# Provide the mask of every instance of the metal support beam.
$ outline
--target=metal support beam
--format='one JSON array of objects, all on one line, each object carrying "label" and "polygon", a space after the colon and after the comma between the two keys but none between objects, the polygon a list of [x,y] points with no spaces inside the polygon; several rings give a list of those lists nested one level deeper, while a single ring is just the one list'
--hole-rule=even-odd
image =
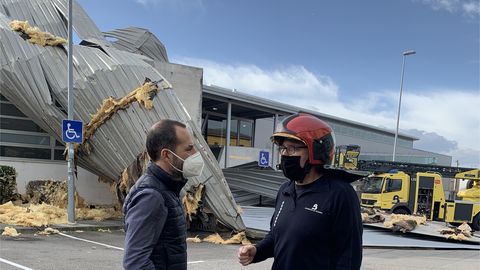
[{"label": "metal support beam", "polygon": [[228,103],[227,116],[227,129],[226,136],[225,155],[225,168],[228,168],[229,163],[228,160],[228,155],[230,144],[231,123],[231,113],[232,105],[229,101]]}]

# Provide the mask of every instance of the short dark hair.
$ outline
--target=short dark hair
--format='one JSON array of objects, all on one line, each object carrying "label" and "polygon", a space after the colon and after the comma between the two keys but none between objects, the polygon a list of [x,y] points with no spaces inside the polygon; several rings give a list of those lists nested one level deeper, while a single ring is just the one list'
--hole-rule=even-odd
[{"label": "short dark hair", "polygon": [[151,160],[156,161],[158,160],[160,156],[159,152],[164,148],[174,151],[178,143],[176,131],[176,126],[186,128],[186,125],[180,122],[173,120],[167,119],[163,119],[153,125],[150,129],[147,134],[146,144],[146,148]]}]

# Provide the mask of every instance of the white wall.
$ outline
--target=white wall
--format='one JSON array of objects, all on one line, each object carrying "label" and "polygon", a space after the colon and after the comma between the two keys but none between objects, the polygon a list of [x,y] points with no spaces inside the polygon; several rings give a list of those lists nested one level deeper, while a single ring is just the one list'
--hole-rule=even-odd
[{"label": "white wall", "polygon": [[[240,147],[236,146],[230,146],[228,150],[228,155],[229,159],[228,162],[228,167],[231,167],[247,163],[254,161],[258,162],[259,158],[259,151],[265,151],[269,152],[269,158],[271,163],[271,149],[261,148]],[[219,164],[221,168],[225,168],[225,157],[224,159],[225,151],[225,146],[220,154],[220,158]]]},{"label": "white wall", "polygon": [[[17,188],[19,193],[24,194],[26,193],[26,186],[29,181],[36,180],[47,180],[51,179],[61,181],[65,181],[67,178],[67,161],[36,161],[30,160],[20,161],[22,160],[9,159],[2,157],[0,160],[0,164],[14,167],[17,173]],[[105,205],[112,205],[116,203],[115,195],[110,191],[110,187],[108,184],[99,182],[98,177],[82,168],[78,167],[78,178],[75,183],[76,188],[80,196],[85,199],[86,203],[90,204]]]}]

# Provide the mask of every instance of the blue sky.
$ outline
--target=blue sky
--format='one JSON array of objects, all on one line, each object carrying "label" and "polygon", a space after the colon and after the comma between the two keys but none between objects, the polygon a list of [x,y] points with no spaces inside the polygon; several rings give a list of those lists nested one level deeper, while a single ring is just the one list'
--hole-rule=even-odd
[{"label": "blue sky", "polygon": [[102,31],[131,26],[145,27],[154,33],[165,45],[171,62],[187,64],[204,68],[204,82],[229,88],[360,122],[391,129],[395,128],[402,59],[402,52],[408,49],[415,49],[418,54],[407,57],[400,127],[402,131],[422,138],[414,147],[426,150],[452,155],[454,163],[458,159],[461,166],[480,166],[480,63],[480,4],[478,0],[434,0],[296,1],[158,0],[132,0],[112,1],[78,0]]}]

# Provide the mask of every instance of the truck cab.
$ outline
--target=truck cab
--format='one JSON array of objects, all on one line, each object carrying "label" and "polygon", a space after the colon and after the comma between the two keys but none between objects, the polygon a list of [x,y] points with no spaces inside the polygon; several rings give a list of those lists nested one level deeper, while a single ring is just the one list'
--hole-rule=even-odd
[{"label": "truck cab", "polygon": [[373,207],[388,211],[397,214],[414,214],[412,213],[424,214],[430,219],[435,218],[444,213],[440,207],[444,201],[444,195],[441,177],[438,173],[424,172],[426,173],[416,173],[412,176],[402,171],[393,170],[386,173],[373,174],[365,180],[361,197],[361,205],[365,207]]}]

